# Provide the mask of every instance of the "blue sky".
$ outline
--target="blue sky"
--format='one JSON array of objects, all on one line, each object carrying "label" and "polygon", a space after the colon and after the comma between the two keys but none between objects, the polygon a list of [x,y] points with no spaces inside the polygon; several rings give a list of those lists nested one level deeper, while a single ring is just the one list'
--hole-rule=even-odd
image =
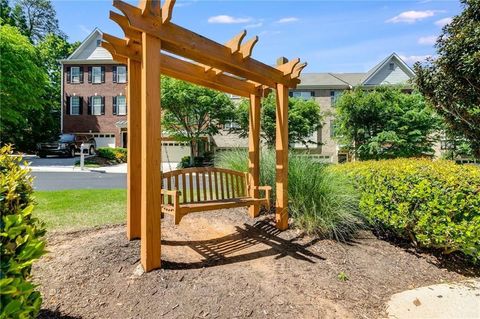
[{"label": "blue sky", "polygon": [[[433,1],[428,0],[408,1],[358,1],[295,1],[291,0],[273,1],[252,1],[244,0],[230,1],[178,0],[174,9],[173,22],[221,43],[225,42],[243,29],[247,30],[247,38],[258,34],[260,39],[254,50],[253,57],[268,64],[273,64],[278,56],[290,58],[299,57],[309,63],[305,72],[365,72],[392,52],[396,52],[410,64],[417,60],[435,54],[433,43],[441,31],[442,26],[461,11],[460,2],[455,0]],[[70,41],[82,41],[96,26],[103,31],[122,37],[123,34],[118,26],[107,18],[109,10],[115,10],[109,0],[91,1],[65,0],[54,2],[61,28],[69,37]],[[135,4],[138,1],[126,1]]]}]

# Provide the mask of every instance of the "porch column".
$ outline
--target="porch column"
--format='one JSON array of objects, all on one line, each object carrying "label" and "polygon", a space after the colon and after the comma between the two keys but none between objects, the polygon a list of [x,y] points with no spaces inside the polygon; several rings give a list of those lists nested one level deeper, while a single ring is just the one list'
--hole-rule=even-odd
[{"label": "porch column", "polygon": [[160,194],[161,186],[161,99],[160,87],[161,83],[159,71],[160,67],[160,60],[161,40],[143,32],[142,35],[142,58],[141,81],[141,263],[145,271],[149,271],[160,267],[161,263],[161,198]]},{"label": "porch column", "polygon": [[127,112],[127,147],[128,145],[127,160],[127,238],[130,240],[141,238],[141,186],[142,182],[141,177],[141,63],[128,58],[128,79],[127,102],[128,111]]},{"label": "porch column", "polygon": [[[259,190],[255,187],[259,187],[260,161],[260,119],[261,99],[258,95],[251,94],[250,97],[249,122],[248,149],[248,165],[249,169],[248,176],[250,188],[249,191],[249,196],[255,198],[259,198]],[[252,218],[258,216],[260,206],[257,204],[249,207],[249,214]]]},{"label": "porch column", "polygon": [[282,84],[277,84],[276,87],[276,225],[278,229],[283,230],[288,229],[288,145],[288,88]]}]

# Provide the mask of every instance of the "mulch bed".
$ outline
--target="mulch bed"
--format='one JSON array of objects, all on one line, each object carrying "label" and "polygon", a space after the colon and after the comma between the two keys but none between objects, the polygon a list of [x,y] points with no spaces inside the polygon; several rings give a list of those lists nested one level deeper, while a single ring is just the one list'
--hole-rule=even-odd
[{"label": "mulch bed", "polygon": [[[269,215],[253,220],[248,218],[244,209],[188,215],[183,219],[181,225],[175,226],[169,215],[162,221],[162,269],[148,273],[139,274],[140,241],[127,241],[124,225],[99,228],[67,233],[50,233],[48,237],[48,254],[35,265],[33,273],[43,295],[43,308],[39,318],[286,318],[373,318],[386,317],[385,304],[391,295],[404,290],[444,282],[465,280],[469,276],[479,275],[478,271],[464,266],[452,265],[432,255],[397,246],[379,239],[366,230],[349,243],[341,243],[304,236],[295,230],[279,232],[274,228]],[[347,281],[338,280],[340,272],[346,273]]]}]

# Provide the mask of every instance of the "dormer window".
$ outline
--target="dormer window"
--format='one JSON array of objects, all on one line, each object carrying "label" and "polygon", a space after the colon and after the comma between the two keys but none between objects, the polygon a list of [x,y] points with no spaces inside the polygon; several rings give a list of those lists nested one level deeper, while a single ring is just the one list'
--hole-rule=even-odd
[{"label": "dormer window", "polygon": [[390,62],[389,65],[389,70],[395,70],[395,63],[394,62]]},{"label": "dormer window", "polygon": [[103,42],[99,39],[97,39],[97,47],[100,47],[101,46],[101,42]]}]

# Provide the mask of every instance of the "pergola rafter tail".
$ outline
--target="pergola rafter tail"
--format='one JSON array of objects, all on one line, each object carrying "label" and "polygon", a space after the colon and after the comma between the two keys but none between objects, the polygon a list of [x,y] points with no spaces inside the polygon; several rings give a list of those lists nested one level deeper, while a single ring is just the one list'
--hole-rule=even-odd
[{"label": "pergola rafter tail", "polygon": [[279,70],[249,57],[244,56],[249,50],[258,40],[254,38],[247,42],[243,54],[240,50],[236,52],[232,52],[230,48],[170,22],[162,23],[162,18],[142,14],[142,10],[120,0],[114,0],[113,5],[125,15],[129,22],[129,26],[133,29],[147,33],[158,38],[162,41],[162,49],[175,54],[232,74],[270,87],[275,89],[277,82],[289,87],[295,87],[298,83],[297,79],[293,79]]}]

